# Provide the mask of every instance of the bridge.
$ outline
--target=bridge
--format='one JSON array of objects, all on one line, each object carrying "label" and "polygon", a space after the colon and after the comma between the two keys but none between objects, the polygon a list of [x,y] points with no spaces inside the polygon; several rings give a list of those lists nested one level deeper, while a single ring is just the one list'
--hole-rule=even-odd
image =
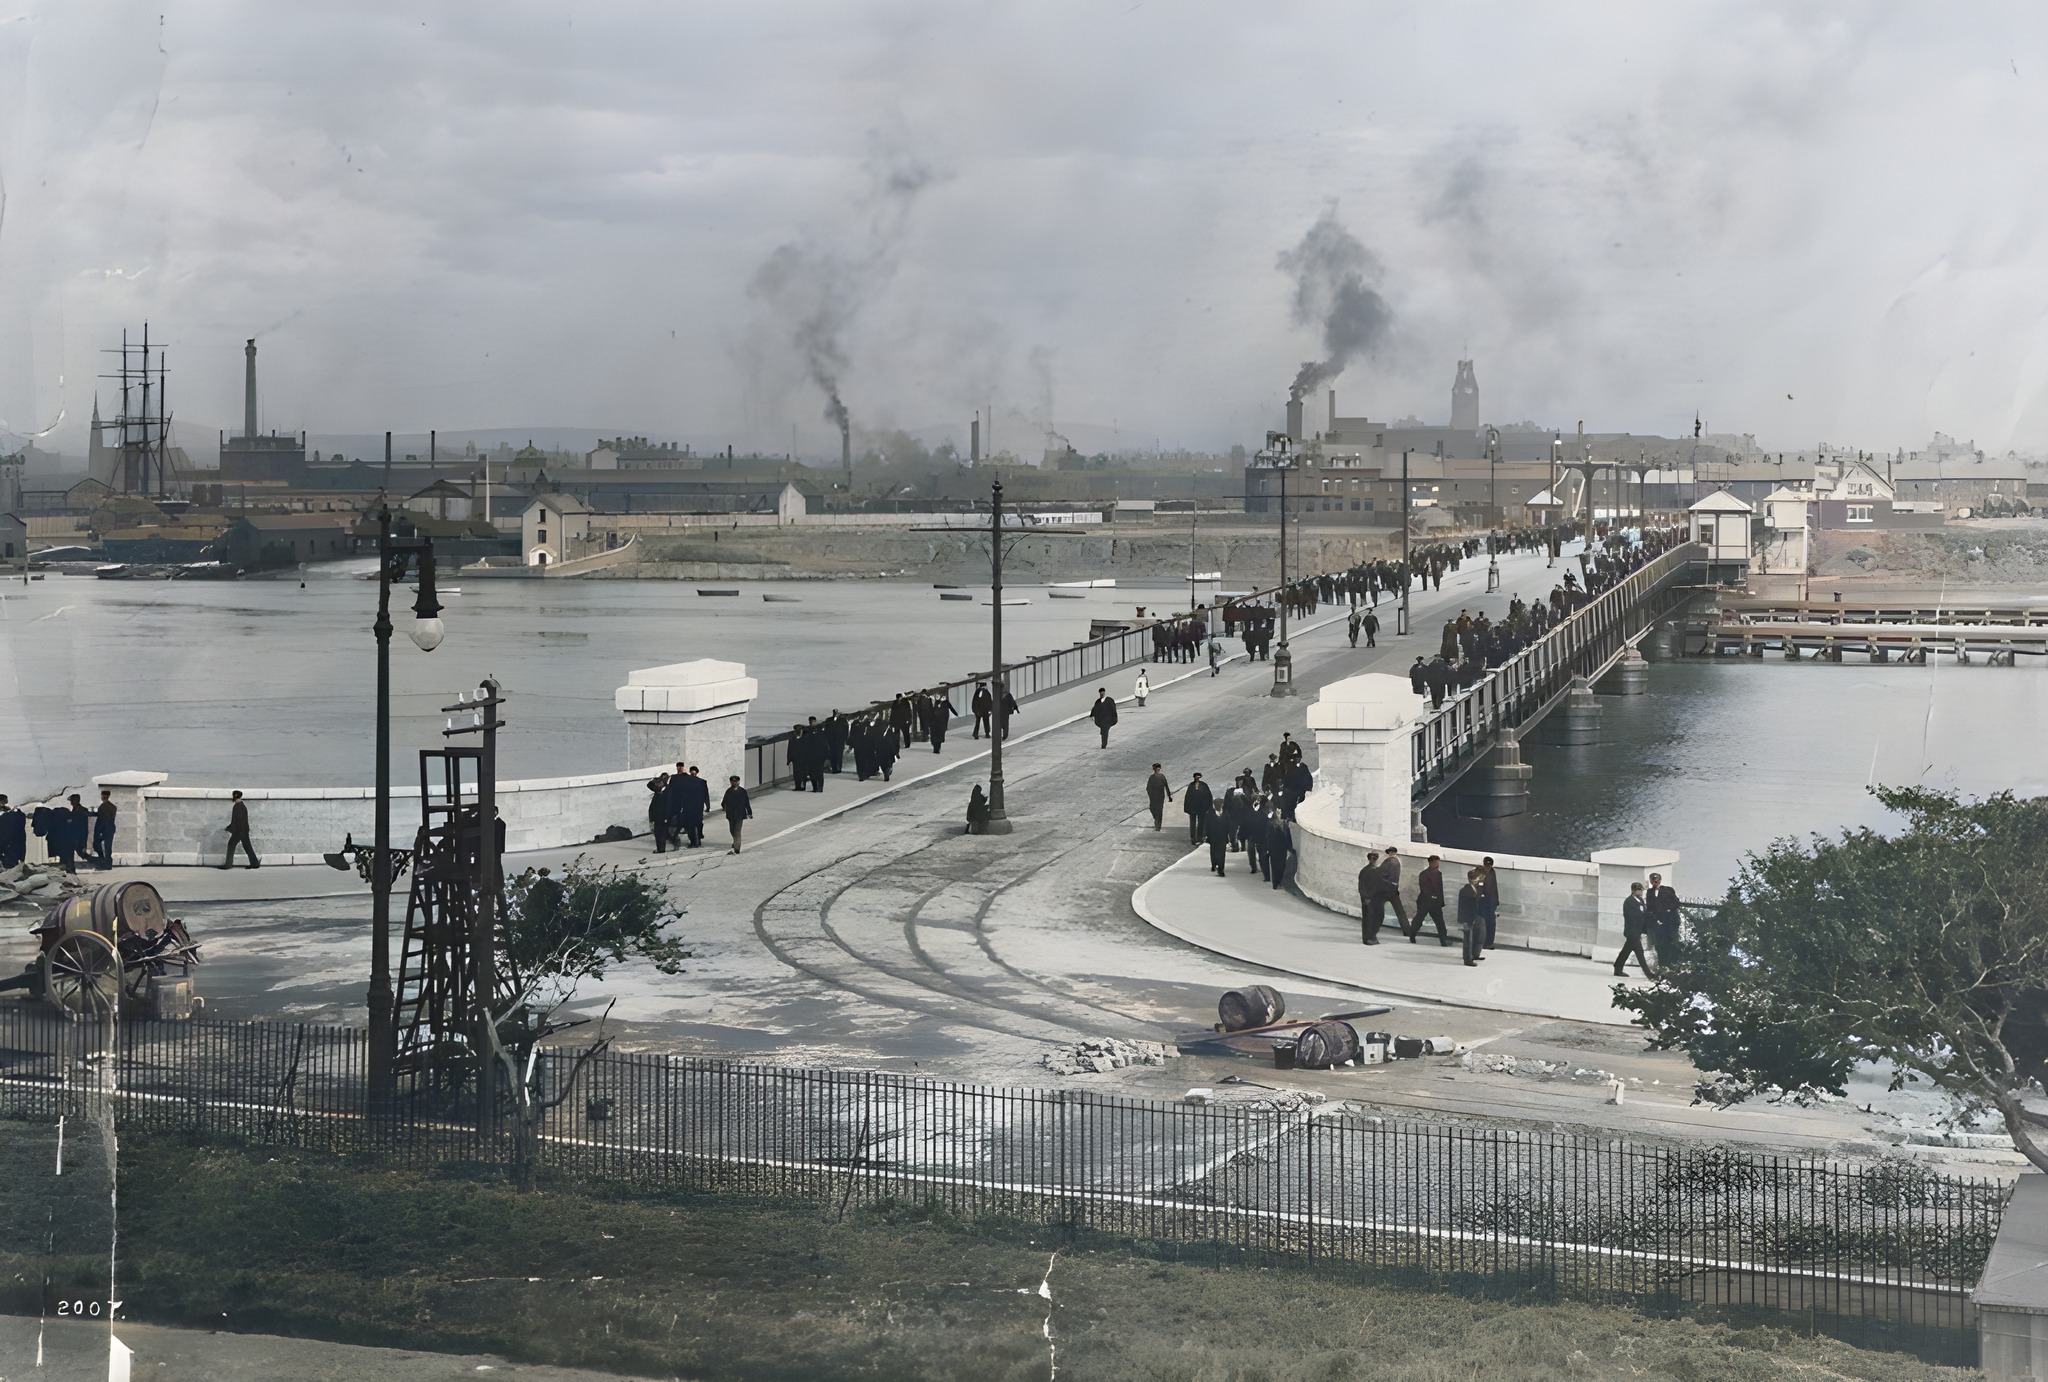
[{"label": "bridge", "polygon": [[1480,682],[1422,718],[1413,737],[1412,807],[1416,814],[1455,788],[1463,813],[1493,818],[1524,811],[1533,769],[1520,761],[1519,744],[1525,734],[1556,712],[1558,743],[1595,743],[1601,710],[1592,685],[1613,674],[1616,690],[1628,695],[1643,690],[1648,670],[1636,646],[1647,631],[1686,600],[1713,571],[1705,546],[1693,541],[1670,549],[1579,608],[1550,632],[1489,673]]},{"label": "bridge", "polygon": [[1981,653],[1993,665],[2014,665],[2018,655],[2048,655],[2048,607],[2034,604],[1985,605],[1903,600],[1837,602],[1745,600],[1724,602],[1714,619],[1686,630],[1682,651],[1689,655],[1763,657],[1768,649],[1791,660],[1806,657],[1839,663],[1848,652],[1864,654],[1873,662],[1926,663],[1931,656],[1948,656],[1965,664]]}]

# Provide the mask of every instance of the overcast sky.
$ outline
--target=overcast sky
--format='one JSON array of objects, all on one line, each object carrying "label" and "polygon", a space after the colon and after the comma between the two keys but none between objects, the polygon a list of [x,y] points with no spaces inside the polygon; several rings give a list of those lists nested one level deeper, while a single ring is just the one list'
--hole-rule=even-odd
[{"label": "overcast sky", "polygon": [[706,445],[837,451],[805,353],[836,357],[855,426],[958,427],[983,403],[1086,438],[1222,449],[1278,425],[1288,380],[1320,348],[1277,261],[1329,207],[1372,254],[1393,325],[1381,348],[1337,379],[1342,412],[1445,419],[1456,358],[1475,357],[1486,418],[1638,432],[1754,431],[1766,446],[1918,446],[1937,428],[1992,449],[2048,450],[2047,9],[2037,5],[1104,4],[442,0],[432,5],[0,0],[0,427],[78,451],[104,349],[144,321],[170,342],[174,409],[194,427],[239,426],[242,339],[261,335],[264,425],[325,433],[538,426],[622,427]]}]

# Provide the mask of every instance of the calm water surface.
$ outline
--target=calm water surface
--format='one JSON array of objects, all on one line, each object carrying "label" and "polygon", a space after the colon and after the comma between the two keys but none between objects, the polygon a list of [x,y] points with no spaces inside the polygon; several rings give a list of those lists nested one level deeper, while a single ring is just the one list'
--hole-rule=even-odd
[{"label": "calm water surface", "polygon": [[[0,585],[0,788],[19,800],[123,768],[162,771],[189,785],[367,785],[373,778],[375,584],[359,578],[368,561],[314,567],[305,581],[113,582],[54,574],[39,583]],[[704,582],[743,592],[736,598],[702,598],[685,582],[453,580],[462,593],[445,598],[446,642],[426,655],[406,640],[412,591],[394,592],[394,744],[401,782],[412,777],[412,750],[440,745],[441,707],[492,674],[511,697],[500,755],[508,778],[612,771],[624,766],[625,730],[612,698],[630,670],[705,657],[741,662],[761,684],[749,725],[757,733],[970,672],[989,663],[987,592],[970,601],[941,601],[930,585],[886,582]],[[1014,660],[1085,639],[1091,616],[1128,617],[1138,605],[1185,598],[1185,589],[1132,587],[1053,601],[1041,587],[1014,591],[1032,603],[1005,609],[1006,651]],[[764,592],[797,597],[795,603],[766,603]]]},{"label": "calm water surface", "polygon": [[2048,706],[2048,672],[2024,658],[2018,668],[1801,663],[1726,660],[1653,663],[1648,695],[1604,697],[1603,743],[1569,748],[1525,742],[1524,759],[1536,767],[1529,813],[1490,823],[1430,812],[1430,837],[1440,843],[1556,857],[1586,858],[1593,850],[1620,845],[1668,846],[1681,852],[1677,887],[1688,897],[1718,896],[1744,853],[1764,849],[1775,839],[1898,823],[1866,789],[1867,784],[1924,785],[1981,795],[2009,789],[2028,796],[2048,793],[2048,756],[2036,734]]}]

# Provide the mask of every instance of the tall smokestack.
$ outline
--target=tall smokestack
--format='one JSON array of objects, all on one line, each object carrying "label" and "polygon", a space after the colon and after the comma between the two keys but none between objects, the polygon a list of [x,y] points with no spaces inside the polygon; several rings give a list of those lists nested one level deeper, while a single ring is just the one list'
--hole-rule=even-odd
[{"label": "tall smokestack", "polygon": [[1337,391],[1333,388],[1328,391],[1328,431],[1332,434],[1336,433],[1337,409]]},{"label": "tall smokestack", "polygon": [[1290,396],[1286,409],[1286,433],[1291,440],[1300,441],[1303,435],[1303,402],[1299,395]]},{"label": "tall smokestack", "polygon": [[244,437],[253,438],[258,434],[257,385],[256,366],[257,349],[253,338],[248,338],[245,347],[245,416]]},{"label": "tall smokestack", "polygon": [[978,464],[981,457],[981,422],[978,413],[971,423],[970,436],[970,464]]},{"label": "tall smokestack", "polygon": [[850,424],[842,418],[840,425],[842,452],[842,467],[846,476],[850,479],[852,470],[850,443]]}]

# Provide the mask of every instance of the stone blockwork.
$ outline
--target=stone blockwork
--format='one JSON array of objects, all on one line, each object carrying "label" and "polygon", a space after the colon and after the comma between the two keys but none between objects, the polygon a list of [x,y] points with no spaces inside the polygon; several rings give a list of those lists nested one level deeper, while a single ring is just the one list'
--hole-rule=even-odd
[{"label": "stone blockwork", "polygon": [[[498,782],[497,803],[506,825],[508,853],[588,843],[615,825],[640,835],[648,829],[648,778],[678,760],[698,765],[716,800],[728,775],[743,773],[747,712],[759,686],[741,664],[707,659],[631,672],[615,701],[628,726],[627,768],[614,773]],[[92,785],[111,789],[118,810],[115,861],[124,865],[190,865],[219,863],[225,855],[233,787],[170,786],[163,773],[126,771],[99,776]],[[374,788],[273,788],[243,786],[254,848],[266,863],[316,864],[350,837],[366,845],[374,835]],[[419,817],[419,788],[401,773],[391,796],[394,844],[406,848]]]},{"label": "stone blockwork", "polygon": [[[1596,863],[1495,854],[1495,868],[1502,897],[1496,936],[1499,945],[1587,956],[1601,951],[1601,868]],[[1342,792],[1334,786],[1320,786],[1298,807],[1294,835],[1299,854],[1295,881],[1302,894],[1321,906],[1355,917],[1361,913],[1356,879],[1369,851],[1393,842],[1403,855],[1403,897],[1412,906],[1415,876],[1429,853],[1441,855],[1448,899],[1453,899],[1467,869],[1481,861],[1482,852],[1446,848],[1348,829],[1339,823]],[[1447,915],[1455,925],[1454,899],[1447,906]]]}]

